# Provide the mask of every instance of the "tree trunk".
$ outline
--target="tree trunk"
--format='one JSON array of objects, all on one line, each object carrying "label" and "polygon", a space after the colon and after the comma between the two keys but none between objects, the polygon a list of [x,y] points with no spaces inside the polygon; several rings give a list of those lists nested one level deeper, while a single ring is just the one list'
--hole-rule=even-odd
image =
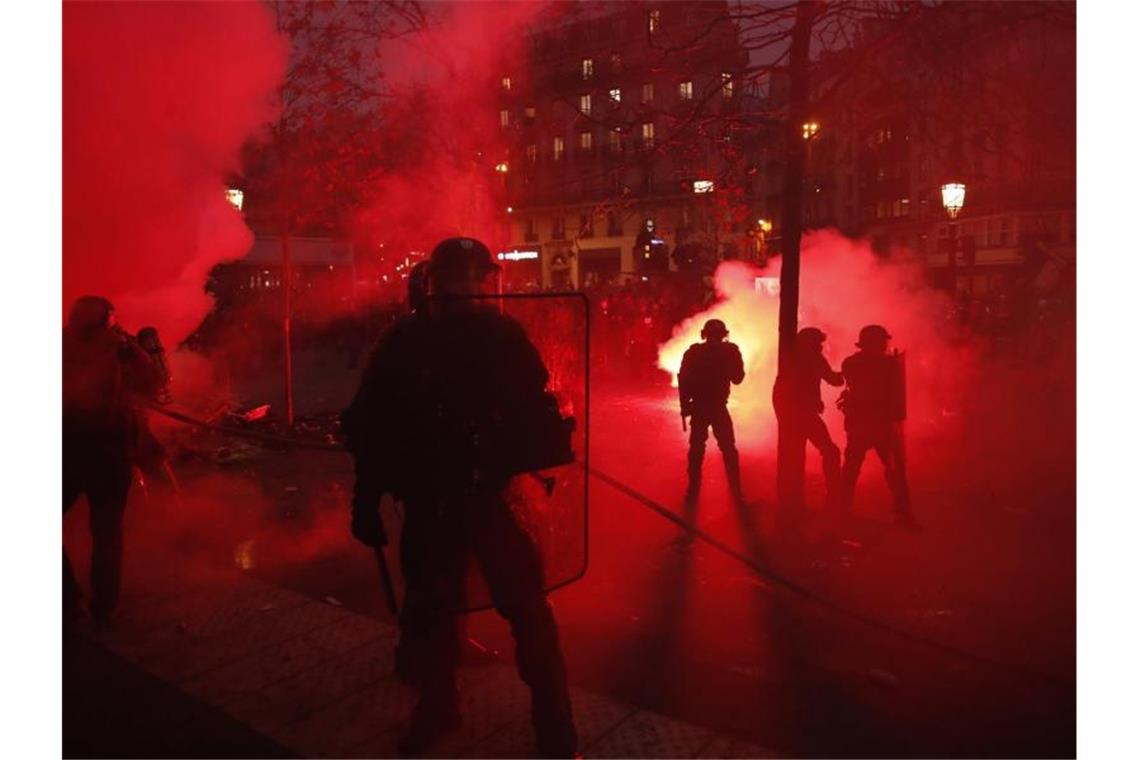
[{"label": "tree trunk", "polygon": [[[787,161],[784,175],[782,228],[780,235],[782,243],[780,286],[778,361],[778,374],[786,373],[794,348],[798,325],[800,254],[804,176],[805,172],[805,142],[802,129],[810,114],[810,48],[811,34],[818,7],[814,0],[801,0],[797,6],[789,53],[789,102],[786,138]],[[790,427],[795,422],[778,416],[777,491],[780,506],[799,507],[803,501],[805,455],[803,443]]]},{"label": "tree trunk", "polygon": [[292,354],[291,326],[292,308],[292,267],[289,249],[289,233],[283,232],[281,236],[283,307],[282,321],[283,329],[283,363],[285,387],[285,402],[287,427],[292,428],[294,421],[293,365]]}]

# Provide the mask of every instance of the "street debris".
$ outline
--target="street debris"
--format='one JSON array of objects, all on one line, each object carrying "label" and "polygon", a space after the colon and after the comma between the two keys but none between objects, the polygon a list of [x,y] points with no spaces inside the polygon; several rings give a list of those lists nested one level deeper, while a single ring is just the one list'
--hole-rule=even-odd
[{"label": "street debris", "polygon": [[263,419],[267,416],[271,407],[268,403],[243,411],[234,411],[229,413],[232,418],[248,423],[255,422]]}]

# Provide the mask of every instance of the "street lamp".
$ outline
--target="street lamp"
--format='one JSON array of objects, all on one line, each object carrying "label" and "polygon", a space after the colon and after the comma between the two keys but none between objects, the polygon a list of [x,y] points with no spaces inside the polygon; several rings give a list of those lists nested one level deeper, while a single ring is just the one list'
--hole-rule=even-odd
[{"label": "street lamp", "polygon": [[234,188],[228,188],[225,193],[226,199],[233,207],[239,211],[243,209],[244,195],[242,190]]},{"label": "street lamp", "polygon": [[809,140],[817,134],[820,128],[819,122],[813,120],[804,123],[802,126],[802,135],[804,140]]},{"label": "street lamp", "polygon": [[960,212],[964,205],[966,190],[964,183],[948,183],[941,186],[941,191],[942,203],[951,220],[955,220]]},{"label": "street lamp", "polygon": [[952,298],[957,296],[957,262],[959,241],[956,220],[964,205],[966,190],[965,183],[947,183],[942,185],[941,190],[942,203],[950,219],[950,236],[947,268]]}]

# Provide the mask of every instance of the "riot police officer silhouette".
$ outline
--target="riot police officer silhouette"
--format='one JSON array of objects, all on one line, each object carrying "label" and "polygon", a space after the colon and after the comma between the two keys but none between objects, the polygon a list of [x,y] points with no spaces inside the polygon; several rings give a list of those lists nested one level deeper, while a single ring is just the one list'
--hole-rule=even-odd
[{"label": "riot police officer silhouette", "polygon": [[737,345],[727,341],[728,331],[724,322],[716,318],[706,321],[700,334],[704,342],[691,345],[684,354],[678,377],[678,385],[682,418],[691,417],[691,425],[688,458],[688,486],[685,496],[686,502],[694,502],[699,494],[704,455],[710,426],[722,454],[728,483],[734,501],[743,502],[738,452],[736,448],[732,419],[726,407],[731,384],[740,385],[745,375],[742,356]]},{"label": "riot police officer silhouette", "polygon": [[420,692],[409,731],[399,746],[402,754],[421,754],[460,722],[456,674],[460,653],[460,621],[468,564],[473,558],[488,585],[495,608],[510,624],[519,673],[532,692],[532,721],[542,757],[574,756],[578,747],[556,622],[545,595],[542,559],[534,542],[517,521],[502,494],[512,474],[511,453],[537,445],[526,437],[527,417],[544,394],[549,372],[521,326],[492,305],[469,296],[487,292],[496,267],[483,243],[465,237],[442,241],[431,253],[426,270],[428,297],[415,311],[398,319],[380,338],[368,362],[357,394],[341,420],[356,463],[352,531],[358,540],[374,548],[387,542],[377,509],[383,492],[404,503],[406,517],[401,538],[401,560],[406,589],[397,656],[397,672]]},{"label": "riot police officer silhouette", "polygon": [[787,369],[778,376],[773,391],[774,407],[782,428],[790,436],[788,452],[797,461],[797,469],[802,470],[805,445],[809,441],[820,452],[827,491],[827,503],[830,508],[839,506],[841,487],[840,450],[833,440],[821,416],[824,406],[820,390],[821,381],[837,387],[844,384],[844,376],[832,368],[822,352],[827,336],[816,327],[806,327],[799,331]]},{"label": "riot police officer silhouette", "polygon": [[[97,623],[108,624],[119,598],[123,549],[123,516],[132,479],[132,460],[138,415],[137,400],[157,392],[164,379],[142,346],[117,324],[113,304],[103,297],[83,296],[73,304],[63,335],[62,365],[62,475],[63,509],[65,516],[81,495],[87,496],[92,544],[91,569],[92,602],[90,610]],[[73,623],[80,610],[80,585],[65,550],[63,558],[64,623]]]},{"label": "riot police officer silhouette", "polygon": [[867,451],[874,450],[884,466],[887,481],[893,497],[895,515],[898,522],[911,527],[916,525],[912,512],[906,475],[902,428],[905,417],[905,378],[902,355],[896,351],[891,354],[887,352],[891,336],[882,325],[871,324],[861,329],[856,345],[860,350],[843,361],[841,370],[848,387],[840,397],[840,407],[844,414],[847,439],[842,472],[844,507],[849,510],[852,506],[855,486]]}]

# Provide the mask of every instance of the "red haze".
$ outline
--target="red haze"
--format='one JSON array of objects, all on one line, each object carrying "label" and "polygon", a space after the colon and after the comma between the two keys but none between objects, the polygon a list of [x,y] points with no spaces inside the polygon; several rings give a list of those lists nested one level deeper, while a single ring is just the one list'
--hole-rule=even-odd
[{"label": "red haze", "polygon": [[225,178],[239,167],[240,145],[275,113],[275,89],[283,73],[288,51],[286,43],[274,30],[269,13],[261,3],[71,3],[64,3],[63,26],[64,308],[84,292],[109,296],[129,330],[149,323],[158,326],[171,344],[187,335],[212,305],[203,290],[206,273],[215,262],[242,256],[253,240],[240,215],[224,200]]},{"label": "red haze", "polygon": [[484,239],[493,250],[507,242],[504,177],[494,170],[499,162],[516,163],[521,157],[508,155],[504,132],[499,123],[499,82],[503,76],[511,76],[515,88],[526,87],[527,54],[522,44],[526,28],[550,10],[549,2],[523,3],[465,3],[428,7],[436,13],[426,29],[410,38],[392,43],[383,59],[388,80],[396,83],[397,98],[385,111],[388,170],[368,194],[372,198],[358,218],[359,226],[374,239],[389,242],[388,250],[402,255],[409,250],[427,250],[441,238],[458,234]]},{"label": "red haze", "polygon": [[[828,336],[824,354],[837,370],[844,358],[854,352],[859,329],[869,323],[883,324],[893,336],[892,346],[907,353],[910,430],[921,434],[934,430],[944,437],[976,373],[977,344],[963,341],[949,319],[949,297],[925,285],[921,263],[903,250],[895,250],[889,258],[877,257],[865,241],[852,240],[830,229],[803,236],[799,326],[819,326]],[[659,348],[659,366],[674,373],[679,369],[681,353],[692,343],[700,341],[699,332],[706,318],[722,318],[745,355],[747,375],[744,385],[732,394],[739,426],[746,432],[740,438],[754,446],[770,446],[774,441],[774,416],[771,405],[771,390],[776,372],[777,352],[778,298],[755,291],[755,276],[778,277],[779,259],[764,272],[740,262],[721,263],[715,277],[719,300],[710,309],[688,318],[674,329],[674,337]],[[824,388],[825,418],[836,435],[843,424],[834,403],[839,389]]]}]

